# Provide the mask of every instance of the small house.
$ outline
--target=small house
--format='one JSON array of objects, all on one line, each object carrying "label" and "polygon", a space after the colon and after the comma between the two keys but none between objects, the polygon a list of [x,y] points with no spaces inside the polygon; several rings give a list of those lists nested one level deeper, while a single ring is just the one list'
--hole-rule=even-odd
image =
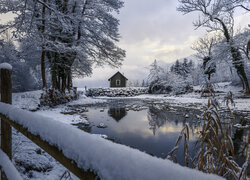
[{"label": "small house", "polygon": [[128,79],[122,74],[118,71],[117,73],[112,76],[112,77],[107,80],[110,81],[110,87],[118,88],[119,87],[126,87],[126,83]]}]

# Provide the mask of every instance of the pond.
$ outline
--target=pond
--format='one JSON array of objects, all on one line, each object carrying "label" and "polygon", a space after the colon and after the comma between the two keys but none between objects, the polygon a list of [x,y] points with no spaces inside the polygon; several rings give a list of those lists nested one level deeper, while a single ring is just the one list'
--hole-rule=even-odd
[{"label": "pond", "polygon": [[[152,102],[148,102],[131,100],[111,100],[106,103],[88,107],[79,105],[72,107],[76,112],[76,109],[81,109],[85,108],[84,115],[90,123],[89,125],[83,124],[77,124],[78,127],[83,130],[93,134],[102,134],[107,136],[109,140],[135,148],[157,157],[165,158],[170,151],[172,150],[181,131],[186,123],[189,125],[191,133],[190,136],[190,148],[194,148],[194,144],[198,136],[198,133],[201,129],[199,125],[200,121],[196,114],[200,114],[197,110],[173,107],[168,106],[164,104],[157,104]],[[183,163],[183,147],[181,147],[178,155],[180,163]]]},{"label": "pond", "polygon": [[[190,135],[189,148],[192,156],[194,155],[195,143],[198,137],[198,134],[201,130],[201,121],[200,119],[201,111],[193,108],[172,106],[170,104],[141,100],[118,99],[108,100],[107,103],[89,106],[83,105],[79,105],[70,107],[72,111],[78,112],[81,111],[82,115],[87,118],[90,124],[75,124],[81,129],[90,133],[106,135],[109,140],[135,148],[154,156],[162,158],[166,158],[169,152],[173,149],[182,129],[184,128],[185,124],[188,124],[190,131]],[[236,150],[240,149],[242,139],[245,133],[241,130],[236,130],[233,138]],[[182,142],[177,155],[178,163],[184,165],[183,144]]]}]

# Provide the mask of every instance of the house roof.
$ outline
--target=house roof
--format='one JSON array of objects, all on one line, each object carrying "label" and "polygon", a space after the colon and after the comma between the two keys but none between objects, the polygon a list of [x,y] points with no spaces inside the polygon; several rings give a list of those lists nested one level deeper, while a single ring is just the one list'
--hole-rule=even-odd
[{"label": "house roof", "polygon": [[123,74],[118,71],[118,72],[113,75],[113,76],[108,79],[109,82],[114,76],[116,76],[118,74],[119,74],[127,80],[128,80]]}]

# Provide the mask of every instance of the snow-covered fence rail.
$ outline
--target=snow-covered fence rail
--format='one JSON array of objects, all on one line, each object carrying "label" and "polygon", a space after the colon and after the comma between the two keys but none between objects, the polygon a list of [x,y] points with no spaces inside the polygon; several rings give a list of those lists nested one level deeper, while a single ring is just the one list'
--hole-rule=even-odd
[{"label": "snow-covered fence rail", "polygon": [[[35,132],[31,132],[28,125],[26,126],[15,121],[10,118],[10,114],[2,112],[11,112],[12,106],[8,106],[4,103],[12,104],[12,84],[11,75],[12,69],[11,65],[5,63],[0,64],[1,76],[1,103],[0,107],[1,129],[1,140],[0,157],[0,161],[1,179],[3,180],[7,179],[11,179],[13,171],[11,166],[7,166],[10,162],[8,161],[12,159],[12,131],[11,127],[13,127],[24,135],[44,150],[73,173],[81,179],[95,179],[96,175],[93,173],[78,167],[77,163],[73,160],[71,158],[67,158],[62,151],[54,142],[48,142],[41,136]],[[31,119],[22,115],[26,114],[17,114],[24,118],[28,118],[31,122],[33,117]],[[40,127],[45,129],[48,127],[44,126]],[[15,110],[12,114],[16,114]],[[4,158],[5,155],[9,157]]]},{"label": "snow-covered fence rail", "polygon": [[67,168],[81,179],[93,179],[96,175],[103,180],[128,180],[137,179],[150,180],[155,179],[162,180],[166,179],[171,180],[182,179],[191,180],[221,180],[222,178],[215,175],[209,175],[189,168],[183,167],[168,160],[154,157],[135,149],[109,141],[98,136],[90,134],[70,125],[62,123],[46,117],[31,112],[16,108],[11,105],[0,103],[0,118],[4,118],[11,125],[42,148]]},{"label": "snow-covered fence rail", "polygon": [[[58,144],[52,140],[51,141],[47,140],[54,137],[50,136],[49,137],[49,133],[46,133],[48,128],[51,131],[56,131],[60,137],[60,132],[61,133],[65,133],[63,128],[59,130],[61,131],[57,131],[57,129],[51,128],[48,127],[55,127],[50,125],[54,121],[51,119],[45,121],[45,118],[41,117],[30,116],[29,112],[26,112],[22,110],[19,111],[23,113],[18,113],[19,110],[11,106],[7,106],[7,104],[0,103],[0,118],[20,132],[33,142],[44,150],[64,166],[73,173],[81,179],[95,179],[95,174],[87,170],[84,170],[78,167],[77,163],[71,158],[69,158],[65,156],[63,151],[59,144]],[[39,127],[39,122],[36,126],[35,123],[34,123],[38,117],[40,121],[44,121],[47,123],[42,125],[44,126]],[[12,120],[8,117],[11,116],[17,117],[15,116],[20,116],[20,118],[13,118],[16,120]],[[24,122],[20,124],[21,118],[28,119],[28,121],[22,121]],[[41,129],[42,130],[38,131],[34,130],[34,128]],[[46,137],[41,135],[42,133],[44,134],[48,134]],[[72,146],[71,145],[72,142],[68,142],[68,146]],[[7,109],[6,113],[3,113],[4,108],[6,111]],[[50,123],[47,121],[53,121]],[[28,126],[32,124],[33,126]],[[60,138],[59,136],[57,139]]]},{"label": "snow-covered fence rail", "polygon": [[[170,180],[182,179],[191,180],[221,180],[222,178],[215,175],[209,175],[189,168],[183,167],[168,160],[153,157],[138,150],[106,140],[98,136],[84,132],[70,125],[61,123],[61,122],[17,108],[9,104],[0,102],[0,115],[1,121],[8,124],[16,129],[44,150],[77,176],[81,179],[95,179],[98,177],[103,180],[131,180],[137,179],[150,180],[154,179],[163,180],[167,179]],[[2,154],[0,149],[0,164],[4,164],[2,169],[8,176],[11,168],[14,172],[13,166],[6,166],[5,160],[9,165],[10,161],[6,156]],[[1,85],[3,86],[3,81]]]}]

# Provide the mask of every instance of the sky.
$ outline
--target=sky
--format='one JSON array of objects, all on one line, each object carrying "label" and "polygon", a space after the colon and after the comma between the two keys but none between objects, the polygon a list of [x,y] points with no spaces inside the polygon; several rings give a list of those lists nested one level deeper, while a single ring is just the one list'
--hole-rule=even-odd
[{"label": "sky", "polygon": [[[105,66],[101,68],[99,67],[94,67],[92,76],[81,79],[74,80],[74,84],[79,87],[108,87],[109,85],[108,79],[114,74],[119,71],[127,77],[129,81],[135,82],[137,80],[141,81],[147,78],[149,71],[149,66],[154,60],[161,61],[165,63],[172,63],[178,59],[184,58],[194,54],[195,52],[191,49],[191,45],[201,37],[206,34],[206,30],[203,28],[196,30],[193,25],[193,21],[197,19],[198,14],[193,13],[184,15],[176,10],[178,4],[178,0],[125,0],[124,6],[121,10],[119,15],[115,16],[120,20],[120,25],[119,30],[121,37],[120,42],[117,44],[126,51],[126,57],[121,67],[116,69]],[[249,16],[244,16],[240,13],[241,16],[236,16],[236,23],[246,26],[249,21]]]},{"label": "sky", "polygon": [[197,16],[193,14],[184,15],[176,11],[177,4],[178,0],[146,0],[125,0],[124,7],[120,10],[120,14],[116,16],[120,21],[119,31],[121,36],[120,42],[117,44],[126,51],[126,57],[124,60],[123,65],[119,68],[112,68],[107,66],[94,68],[92,76],[80,80],[78,79],[73,82],[77,85],[75,86],[99,87],[108,86],[109,84],[108,79],[118,71],[122,72],[129,80],[133,82],[137,80],[141,81],[147,78],[149,71],[148,67],[155,59],[167,63],[171,63],[178,59],[192,55],[194,52],[190,47],[198,38],[205,34],[205,29],[194,30],[192,22]]},{"label": "sky", "polygon": [[[100,67],[92,67],[94,68],[92,76],[74,80],[74,86],[81,87],[108,87],[109,83],[108,79],[114,74],[119,71],[127,77],[129,81],[135,82],[137,80],[141,81],[147,78],[149,71],[149,65],[152,64],[155,59],[164,63],[172,63],[178,59],[184,58],[194,54],[195,52],[191,49],[191,45],[201,37],[206,34],[206,30],[202,28],[195,30],[192,22],[198,18],[198,14],[193,13],[184,15],[176,10],[178,4],[178,0],[124,0],[124,6],[116,16],[120,21],[119,32],[121,37],[120,42],[116,44],[126,51],[126,57],[124,60],[123,65],[119,68],[112,68],[108,66]],[[235,19],[236,25],[241,24],[242,28],[246,27],[250,17],[249,14],[242,15],[242,13],[238,13]],[[1,21],[7,20],[9,15],[5,16],[0,16]]]}]

